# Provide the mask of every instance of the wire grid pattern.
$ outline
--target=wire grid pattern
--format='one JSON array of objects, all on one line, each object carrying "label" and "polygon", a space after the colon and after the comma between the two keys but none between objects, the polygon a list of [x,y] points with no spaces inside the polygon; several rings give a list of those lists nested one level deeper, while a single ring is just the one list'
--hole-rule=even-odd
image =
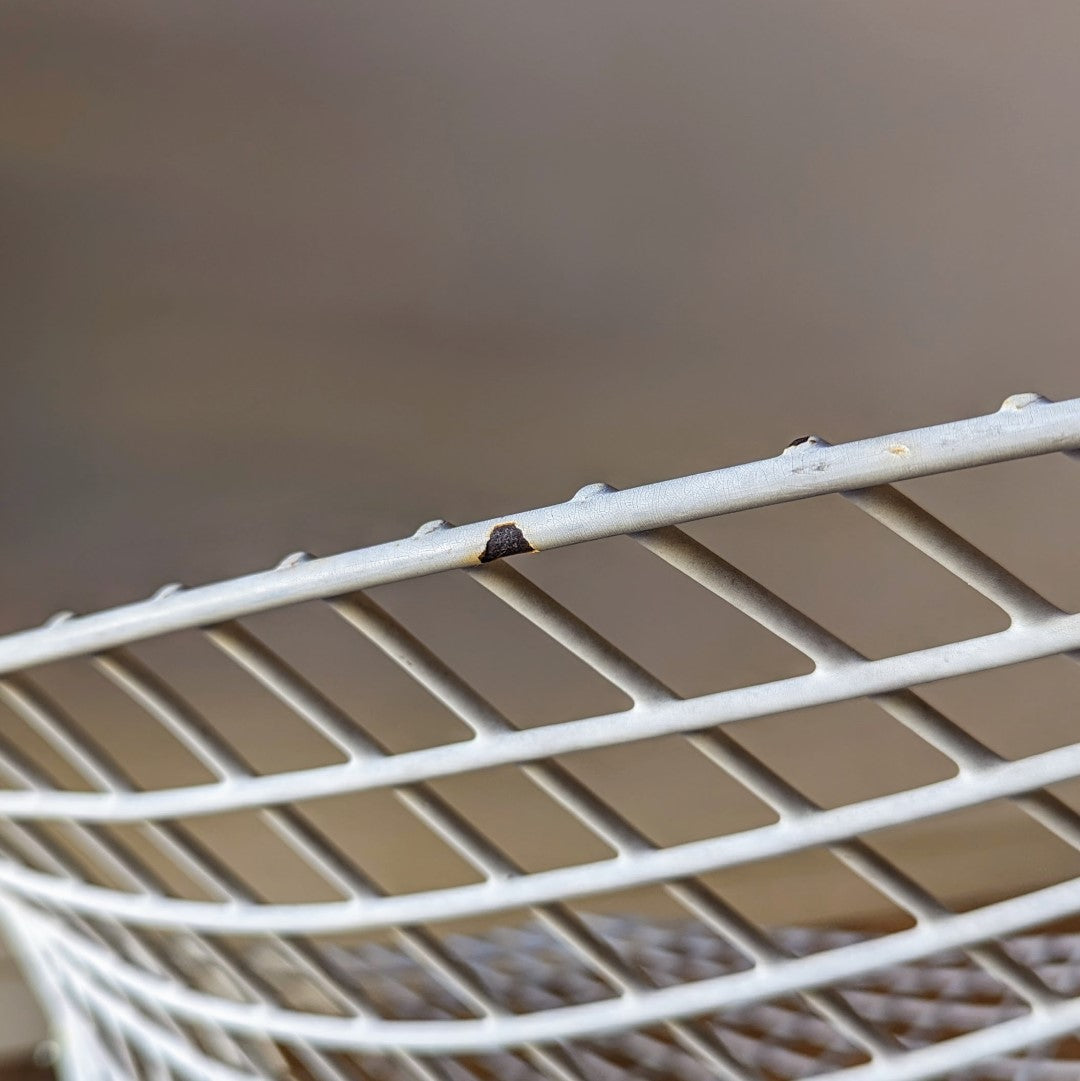
[{"label": "wire grid pattern", "polygon": [[[72,790],[2,737],[0,907],[11,943],[51,1014],[65,1078],[317,1078],[697,1078],[893,1081],[951,1075],[1038,1079],[1070,1076],[1054,1045],[1080,1026],[1074,939],[1016,934],[1080,912],[1080,880],[1071,880],[956,914],[862,838],[875,831],[1002,798],[1079,850],[1080,815],[1045,787],[1080,775],[1080,743],[1006,761],[909,688],[935,680],[1080,649],[1080,616],[1063,612],[889,484],[893,481],[1080,446],[1080,404],[1018,394],[990,416],[834,447],[815,437],[799,440],[775,459],[627,491],[591,484],[565,504],[461,528],[431,521],[406,540],[320,560],[294,554],[272,571],[196,589],[166,587],[147,602],[80,618],[64,612],[43,627],[0,640],[0,698],[90,786]],[[1011,620],[1007,631],[872,661],[678,528],[684,521],[835,491],[997,605]],[[684,700],[503,558],[622,533],[802,653],[815,665],[810,674]],[[362,590],[373,585],[456,568],[630,697],[630,711],[521,730]],[[956,764],[953,778],[825,810],[727,735],[722,725],[803,707],[866,697]],[[393,754],[240,621],[248,614],[319,598],[469,726],[471,740]],[[774,810],[775,823],[661,848],[556,760],[556,755],[676,734]],[[173,688],[124,646],[171,631],[200,627],[207,640],[343,753],[344,763],[263,775]],[[763,929],[700,878],[708,872],[822,847],[914,920],[912,928],[877,937]],[[480,883],[390,895],[295,805],[328,795],[385,789],[479,873]],[[613,859],[528,873],[436,792],[432,780],[510,764],[616,853]],[[63,657],[84,657],[212,772],[212,783],[143,790],[79,722],[45,694],[24,669]],[[180,820],[242,808],[251,810],[345,900],[267,903]],[[662,888],[689,916],[671,925],[584,918],[568,903],[647,884]],[[533,922],[502,937],[438,937],[432,925],[523,910]],[[180,898],[116,827],[125,824],[205,891],[206,900]],[[325,949],[318,935],[389,931],[393,946]]]}]

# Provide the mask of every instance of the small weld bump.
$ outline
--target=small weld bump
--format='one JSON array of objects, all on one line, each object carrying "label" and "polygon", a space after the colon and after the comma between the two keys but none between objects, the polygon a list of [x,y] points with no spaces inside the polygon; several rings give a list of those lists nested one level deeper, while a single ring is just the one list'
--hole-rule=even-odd
[{"label": "small weld bump", "polygon": [[70,610],[61,610],[49,616],[43,623],[43,627],[48,628],[56,627],[70,620],[75,617],[75,612]]},{"label": "small weld bump", "polygon": [[614,493],[616,489],[605,482],[595,482],[586,485],[578,490],[571,498],[571,502],[582,502],[600,496]]},{"label": "small weld bump", "polygon": [[452,528],[451,524],[444,519],[434,519],[423,524],[411,535],[414,537],[422,537],[440,531]]},{"label": "small weld bump", "polygon": [[1017,412],[1036,404],[1051,404],[1049,399],[1040,394],[1031,392],[1011,395],[1007,397],[999,408],[998,412]]},{"label": "small weld bump", "polygon": [[165,599],[183,590],[184,587],[182,583],[175,582],[165,584],[155,591],[148,599],[149,603]]},{"label": "small weld bump", "polygon": [[794,453],[801,453],[808,449],[813,449],[822,447],[826,447],[830,445],[827,441],[816,435],[811,435],[813,434],[799,437],[787,445],[782,452],[783,455]]},{"label": "small weld bump", "polygon": [[298,551],[289,554],[279,561],[275,566],[275,570],[287,570],[295,567],[312,559],[311,553],[303,551]]}]

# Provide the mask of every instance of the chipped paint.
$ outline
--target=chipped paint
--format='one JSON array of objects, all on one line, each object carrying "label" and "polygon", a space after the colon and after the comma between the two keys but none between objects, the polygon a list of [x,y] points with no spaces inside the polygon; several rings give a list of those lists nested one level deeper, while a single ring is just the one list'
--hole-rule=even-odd
[{"label": "chipped paint", "polygon": [[491,531],[485,548],[478,558],[481,563],[486,563],[512,555],[521,554],[535,551],[534,547],[530,544],[519,527],[513,522],[507,522],[496,525]]}]

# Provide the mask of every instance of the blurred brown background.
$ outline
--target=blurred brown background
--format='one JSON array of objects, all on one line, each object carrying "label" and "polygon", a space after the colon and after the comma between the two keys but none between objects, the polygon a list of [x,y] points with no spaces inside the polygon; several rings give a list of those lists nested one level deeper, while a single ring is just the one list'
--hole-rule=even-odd
[{"label": "blurred brown background", "polygon": [[301,544],[324,552],[399,535],[436,513],[463,520],[564,497],[599,476],[623,485],[770,454],[808,429],[838,440],[990,410],[1007,394],[1032,387],[1057,398],[1079,393],[1080,131],[1080,12],[1073,3],[458,3],[8,3],[0,13],[0,170],[3,330],[3,625],[16,628],[62,605],[85,608],[141,595],[169,574],[195,582],[261,566]]},{"label": "blurred brown background", "polygon": [[[990,411],[1009,393],[1033,389],[1055,398],[1080,396],[1080,124],[1080,7],[1064,3],[503,2],[239,3],[6,2],[0,9],[0,307],[2,315],[0,630],[19,629],[64,606],[84,610],[138,598],[170,578],[197,584],[266,566],[296,547],[327,553],[402,535],[436,514],[463,521],[563,499],[588,480],[632,484],[768,455],[808,430],[838,441]],[[926,500],[1041,587],[1075,592],[1062,531],[1078,517],[1059,474],[1016,471],[1013,489],[926,487]],[[968,616],[960,600],[930,611],[945,584],[914,594],[906,581],[806,557],[800,565],[775,552],[774,578],[833,626],[864,611],[866,591],[881,588],[941,640]],[[1015,503],[1062,515],[1031,550],[1031,528],[1009,513]],[[760,540],[731,526],[724,553],[760,558]],[[995,732],[1010,731],[1004,705]]]}]

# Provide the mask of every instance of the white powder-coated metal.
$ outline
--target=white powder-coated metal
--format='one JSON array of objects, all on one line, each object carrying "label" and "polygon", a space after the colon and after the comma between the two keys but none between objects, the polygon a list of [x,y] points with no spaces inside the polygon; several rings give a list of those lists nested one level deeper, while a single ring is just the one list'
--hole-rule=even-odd
[{"label": "white powder-coated metal", "polygon": [[[1019,394],[990,415],[835,447],[811,436],[768,460],[624,491],[591,484],[566,503],[460,527],[432,521],[404,540],[318,560],[294,554],[273,570],[201,588],[166,587],[147,601],[80,618],[64,612],[42,627],[0,639],[0,701],[85,783],[65,786],[23,749],[0,737],[0,911],[7,936],[52,1018],[64,1078],[444,1078],[795,1078],[874,1081],[960,1076],[1042,1079],[1074,1077],[1080,1066],[1055,1044],[1080,1028],[1080,950],[1070,936],[1018,935],[1080,913],[1080,878],[955,913],[873,846],[874,832],[1003,799],[1075,849],[1080,849],[1080,814],[1047,787],[1080,776],[1080,742],[1006,761],[911,689],[922,684],[1080,650],[1080,615],[1062,611],[892,486],[897,481],[1039,454],[1080,452],[1080,399],[1059,403]],[[872,661],[677,527],[683,522],[837,492],[886,529],[939,563],[1008,616],[1007,630]],[[504,558],[623,534],[800,652],[814,666],[810,674],[683,699]],[[632,700],[630,710],[521,730],[362,590],[450,569],[462,572]],[[867,698],[956,765],[950,778],[836,807],[821,807],[727,734],[724,726],[797,708]],[[323,599],[344,622],[395,661],[471,730],[468,740],[394,754],[243,623],[247,615]],[[661,847],[563,765],[561,755],[676,735],[773,810],[773,824]],[[185,629],[198,633],[342,753],[341,763],[258,774],[216,728],[126,646]],[[699,876],[821,848],[911,917],[913,927],[875,936],[789,930],[767,932]],[[343,793],[386,790],[475,870],[478,882],[391,895],[295,805]],[[608,859],[527,872],[442,796],[432,781],[512,766],[615,853]],[[41,691],[28,667],[81,657],[180,742],[213,779],[143,790],[90,732]],[[270,904],[190,833],[187,821],[228,811],[252,811],[343,899]],[[646,885],[658,886],[693,919],[675,925],[582,917],[589,898]],[[527,911],[525,928],[461,938],[436,933],[449,920]],[[392,946],[331,947],[311,936],[391,931]],[[200,899],[175,895],[154,860],[170,862],[201,886]]]}]

